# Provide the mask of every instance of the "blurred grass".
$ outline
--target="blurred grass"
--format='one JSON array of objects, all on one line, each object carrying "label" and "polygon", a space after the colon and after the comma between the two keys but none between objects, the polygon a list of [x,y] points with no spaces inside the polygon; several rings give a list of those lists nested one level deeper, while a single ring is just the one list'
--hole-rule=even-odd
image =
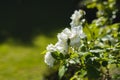
[{"label": "blurred grass", "polygon": [[10,42],[7,42],[0,44],[0,80],[43,80],[43,78],[44,74],[48,74],[48,70],[49,70],[48,66],[44,63],[44,55],[40,54],[45,48],[49,43],[53,43],[57,40],[53,37],[48,37],[43,35],[39,35],[39,36],[34,39],[33,40],[33,44],[35,45],[29,46],[25,46],[18,44],[16,45],[14,41]]}]

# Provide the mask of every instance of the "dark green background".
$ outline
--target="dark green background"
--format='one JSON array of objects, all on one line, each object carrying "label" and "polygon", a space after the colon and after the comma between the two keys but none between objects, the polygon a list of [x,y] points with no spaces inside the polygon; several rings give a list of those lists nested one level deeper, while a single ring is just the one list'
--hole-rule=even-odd
[{"label": "dark green background", "polygon": [[[69,27],[70,19],[71,14],[75,11],[73,10],[80,8],[78,5],[78,2],[81,0],[0,0],[0,42],[4,42],[5,41],[9,38],[13,38],[17,40],[19,40],[26,43],[26,42],[30,42],[31,39],[37,35],[42,33],[48,35],[52,32],[56,30],[60,29],[64,27]],[[84,8],[87,12],[87,18],[89,21],[93,19],[95,15],[95,11],[97,10],[87,10]],[[120,2],[119,0],[118,2]]]}]

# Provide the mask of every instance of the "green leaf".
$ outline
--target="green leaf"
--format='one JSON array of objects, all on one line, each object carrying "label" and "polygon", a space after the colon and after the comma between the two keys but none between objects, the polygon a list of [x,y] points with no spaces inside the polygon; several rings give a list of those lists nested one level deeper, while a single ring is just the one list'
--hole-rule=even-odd
[{"label": "green leaf", "polygon": [[90,50],[91,53],[100,53],[105,52],[105,50],[99,49],[93,49],[95,50]]},{"label": "green leaf", "polygon": [[63,66],[60,66],[58,74],[59,76],[59,80],[61,80],[67,70],[67,67],[65,65],[61,65]]},{"label": "green leaf", "polygon": [[60,54],[59,53],[60,59],[64,59],[66,57],[61,53]]},{"label": "green leaf", "polygon": [[87,49],[88,48],[84,45],[83,45],[80,47],[82,52],[85,52]]},{"label": "green leaf", "polygon": [[57,51],[53,52],[51,52],[52,57],[56,59],[57,60],[61,60],[65,59],[65,56],[61,53]]},{"label": "green leaf", "polygon": [[70,45],[70,39],[68,37],[67,44]]},{"label": "green leaf", "polygon": [[45,54],[47,51],[48,50],[44,50],[41,54]]},{"label": "green leaf", "polygon": [[71,55],[67,54],[64,56],[66,60],[67,59],[71,57],[69,56]]},{"label": "green leaf", "polygon": [[92,3],[92,4],[87,5],[87,8],[95,8],[96,7],[96,3]]},{"label": "green leaf", "polygon": [[59,55],[57,51],[53,52],[51,52],[51,54],[53,58],[58,60],[59,59]]},{"label": "green leaf", "polygon": [[87,39],[88,41],[92,39],[92,34],[90,29],[86,23],[86,26],[84,26],[83,30],[87,36]]}]

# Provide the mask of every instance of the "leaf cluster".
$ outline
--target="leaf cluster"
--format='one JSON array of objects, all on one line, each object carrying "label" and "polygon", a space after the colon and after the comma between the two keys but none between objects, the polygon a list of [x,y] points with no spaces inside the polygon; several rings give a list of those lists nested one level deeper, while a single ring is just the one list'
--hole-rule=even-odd
[{"label": "leaf cluster", "polygon": [[117,10],[115,6],[116,0],[85,0],[84,2],[88,9],[89,8],[97,8],[97,19],[93,20],[89,25],[87,22],[87,20],[83,25],[83,32],[85,33],[86,37],[86,38],[80,40],[80,47],[76,49],[75,48],[73,49],[70,45],[69,48],[68,53],[65,55],[59,52],[53,52],[52,55],[56,60],[57,61],[59,62],[60,66],[58,74],[59,74],[60,80],[66,78],[64,79],[77,80],[113,80],[118,78],[120,77],[113,77],[117,75],[113,74],[115,75],[110,75],[111,65],[116,65],[116,67],[119,67],[120,65],[120,23],[114,23],[111,21],[115,18]]}]

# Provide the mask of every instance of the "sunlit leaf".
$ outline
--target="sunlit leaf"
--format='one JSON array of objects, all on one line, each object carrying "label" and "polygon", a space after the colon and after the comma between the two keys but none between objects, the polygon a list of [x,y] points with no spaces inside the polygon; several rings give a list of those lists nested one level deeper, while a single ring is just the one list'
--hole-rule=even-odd
[{"label": "sunlit leaf", "polygon": [[45,54],[47,51],[48,50],[44,50],[41,54]]},{"label": "sunlit leaf", "polygon": [[59,80],[61,80],[61,79],[64,75],[67,70],[67,67],[65,65],[61,65],[63,66],[60,66],[58,74],[59,76]]}]

